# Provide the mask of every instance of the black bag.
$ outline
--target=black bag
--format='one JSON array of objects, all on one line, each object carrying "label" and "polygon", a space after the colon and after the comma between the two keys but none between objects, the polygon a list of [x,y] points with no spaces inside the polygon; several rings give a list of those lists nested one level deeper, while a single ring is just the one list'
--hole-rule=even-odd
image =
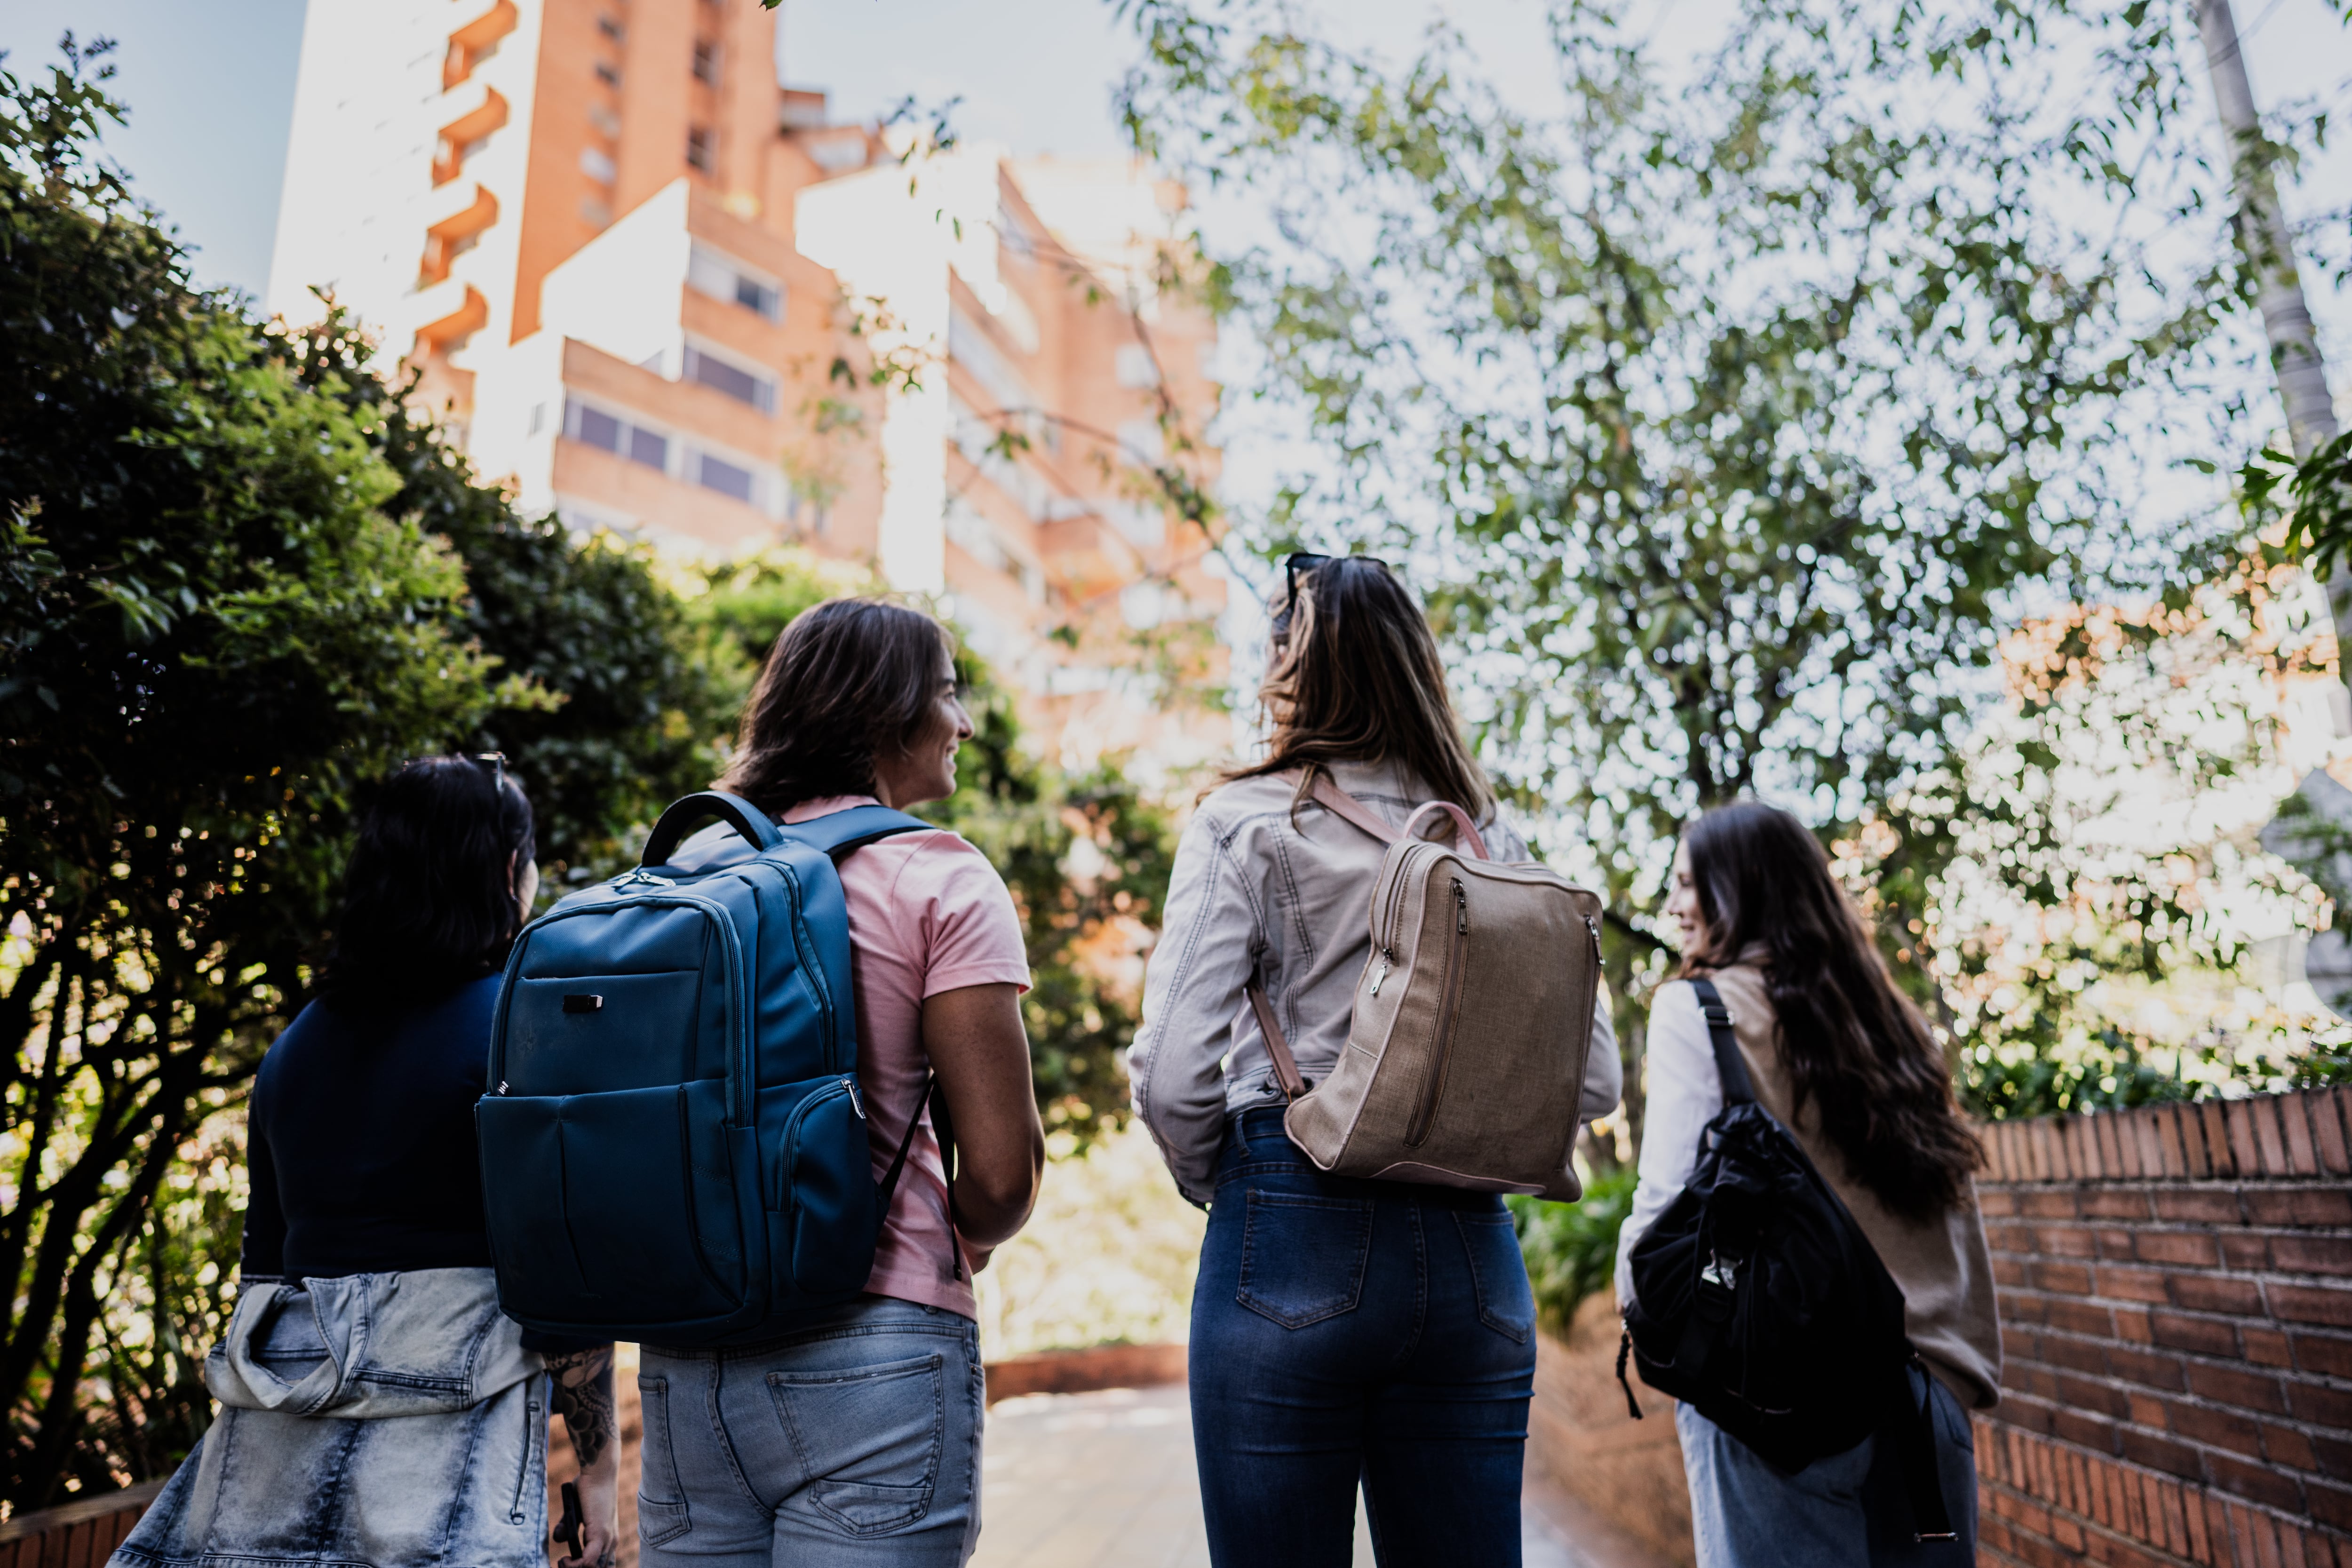
[{"label": "black bag", "polygon": [[1624,1371],[1629,1352],[1650,1386],[1683,1401],[1786,1475],[1878,1435],[1895,1445],[1920,1541],[1953,1538],[1934,1457],[1931,1391],[1913,1398],[1909,1370],[1920,1363],[1905,1332],[1904,1296],[1859,1226],[1792,1136],[1756,1100],[1727,1008],[1712,981],[1692,982],[1706,1016],[1726,1104],[1705,1130],[1693,1178],[1631,1252],[1634,1299],[1626,1310],[1617,1371],[1634,1419],[1642,1415]]}]

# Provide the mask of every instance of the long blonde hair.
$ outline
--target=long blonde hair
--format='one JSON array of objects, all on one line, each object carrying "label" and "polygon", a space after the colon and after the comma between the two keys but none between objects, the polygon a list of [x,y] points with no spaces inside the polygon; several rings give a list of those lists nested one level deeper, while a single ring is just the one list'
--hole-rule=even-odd
[{"label": "long blonde hair", "polygon": [[1311,789],[1316,770],[1341,761],[1394,763],[1476,818],[1483,818],[1493,804],[1493,789],[1463,737],[1433,637],[1423,612],[1386,564],[1368,557],[1330,557],[1299,578],[1285,637],[1280,635],[1260,695],[1274,722],[1267,756],[1262,762],[1225,773],[1229,781],[1302,769],[1299,797]]}]

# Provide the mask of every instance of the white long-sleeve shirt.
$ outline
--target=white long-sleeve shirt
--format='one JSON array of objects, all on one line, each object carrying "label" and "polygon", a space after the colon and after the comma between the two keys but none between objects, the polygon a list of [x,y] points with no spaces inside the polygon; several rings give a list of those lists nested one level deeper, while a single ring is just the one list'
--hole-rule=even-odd
[{"label": "white long-sleeve shirt", "polygon": [[[1307,803],[1292,822],[1293,779],[1260,776],[1226,784],[1203,800],[1181,841],[1163,916],[1162,934],[1148,966],[1141,1023],[1129,1065],[1135,1105],[1186,1197],[1203,1204],[1210,1196],[1228,1113],[1281,1100],[1261,1034],[1244,997],[1251,974],[1258,974],[1302,1074],[1314,1082],[1326,1077],[1348,1042],[1355,990],[1372,946],[1366,908],[1388,847],[1316,803]],[[1430,794],[1389,764],[1342,763],[1330,770],[1339,786],[1399,829]],[[1599,997],[1580,1121],[1605,1115],[1620,1100],[1622,1074],[1603,990]],[[1491,856],[1502,861],[1531,858],[1520,837],[1492,817],[1479,827]]]},{"label": "white long-sleeve shirt", "polygon": [[1708,1032],[1694,987],[1679,980],[1664,985],[1655,994],[1649,1021],[1645,1052],[1647,1100],[1643,1126],[1636,1189],[1631,1212],[1620,1233],[1614,1281],[1621,1307],[1633,1300],[1630,1258],[1633,1246],[1687,1184],[1695,1170],[1700,1136],[1707,1123],[1723,1110],[1724,1097]]}]

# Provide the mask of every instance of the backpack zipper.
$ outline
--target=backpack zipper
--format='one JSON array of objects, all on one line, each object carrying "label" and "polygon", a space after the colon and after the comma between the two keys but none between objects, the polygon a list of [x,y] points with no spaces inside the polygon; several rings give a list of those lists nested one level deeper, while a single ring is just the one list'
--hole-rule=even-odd
[{"label": "backpack zipper", "polygon": [[1466,963],[1467,935],[1466,890],[1458,878],[1450,881],[1455,913],[1455,928],[1441,986],[1439,1013],[1433,1039],[1432,1062],[1420,1101],[1404,1140],[1408,1146],[1418,1147],[1429,1135],[1446,1075]]},{"label": "backpack zipper", "polygon": [[1367,996],[1376,998],[1381,985],[1394,966],[1394,933],[1406,882],[1417,856],[1417,847],[1409,849],[1402,858],[1388,886],[1386,906],[1383,910],[1378,935],[1378,966]]}]

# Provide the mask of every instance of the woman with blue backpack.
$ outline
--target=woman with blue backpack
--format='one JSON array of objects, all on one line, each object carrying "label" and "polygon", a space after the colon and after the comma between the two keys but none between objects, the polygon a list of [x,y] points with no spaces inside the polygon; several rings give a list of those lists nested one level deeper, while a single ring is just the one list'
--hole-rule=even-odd
[{"label": "woman with blue backpack", "polygon": [[[1819,841],[1791,815],[1745,800],[1705,812],[1683,834],[1665,910],[1680,932],[1679,976],[1656,992],[1647,1031],[1647,1099],[1636,1195],[1620,1240],[1616,1289],[1644,1378],[1684,1400],[1675,1409],[1701,1568],[1967,1564],[1975,1562],[1976,1489],[1969,1411],[1998,1401],[2002,1353],[1990,1256],[1971,1178],[1981,1154],[1953,1099],[1948,1067],[1922,1016],[1896,986],[1866,922],[1841,889]],[[1710,1324],[1730,1325],[1720,1347],[1709,1341]]]},{"label": "woman with blue backpack", "polygon": [[504,960],[530,910],[538,883],[531,807],[499,756],[434,756],[407,763],[384,784],[362,816],[320,990],[266,1053],[252,1091],[247,1131],[249,1188],[236,1302],[227,1332],[203,1369],[221,1414],[112,1558],[132,1568],[194,1568],[196,1563],[336,1563],[393,1568],[425,1562],[543,1568],[548,1555],[546,1443],[550,1408],[564,1415],[581,1469],[585,1520],[562,1568],[610,1563],[614,1542],[619,1444],[613,1404],[613,1346],[534,1337],[501,1314],[493,1280],[474,1129]]},{"label": "woman with blue backpack", "polygon": [[[722,787],[782,830],[832,845],[847,927],[856,1046],[851,1100],[881,1211],[870,1265],[843,1299],[793,1308],[725,1342],[643,1345],[639,1382],[646,1424],[638,1525],[645,1568],[723,1563],[730,1568],[961,1565],[977,1542],[983,1386],[971,1274],[1026,1221],[1043,1175],[1044,1146],[1019,997],[1030,983],[1021,924],[1003,880],[981,851],[954,834],[891,815],[954,793],[958,748],[971,735],[945,628],[917,610],[874,599],[835,599],[803,613],[778,637],[744,712],[739,745]],[[696,888],[759,855],[730,822],[667,848],[657,827],[646,877]],[[813,974],[754,1000],[761,1011],[798,1006]],[[853,823],[837,844],[827,822]]]}]

